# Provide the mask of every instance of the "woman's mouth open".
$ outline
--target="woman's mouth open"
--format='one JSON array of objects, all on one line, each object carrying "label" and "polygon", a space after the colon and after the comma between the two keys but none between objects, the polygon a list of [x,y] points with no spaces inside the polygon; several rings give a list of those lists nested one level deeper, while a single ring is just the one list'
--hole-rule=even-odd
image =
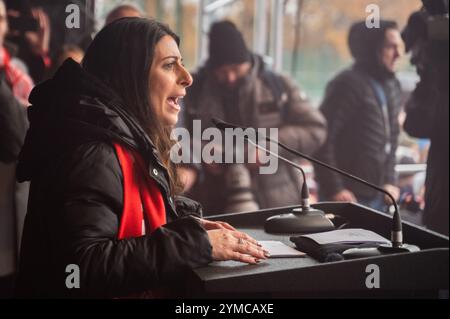
[{"label": "woman's mouth open", "polygon": [[175,96],[173,97],[169,97],[167,100],[170,107],[177,111],[180,111],[181,107],[180,108],[179,101],[181,100],[182,96]]}]

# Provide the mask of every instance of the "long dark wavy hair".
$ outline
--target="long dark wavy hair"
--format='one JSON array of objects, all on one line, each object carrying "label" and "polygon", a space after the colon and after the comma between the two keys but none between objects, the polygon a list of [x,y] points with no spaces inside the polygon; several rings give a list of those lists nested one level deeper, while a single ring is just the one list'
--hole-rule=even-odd
[{"label": "long dark wavy hair", "polygon": [[179,37],[165,25],[152,19],[142,18],[123,18],[109,24],[100,31],[88,49],[82,63],[84,69],[101,80],[113,90],[122,100],[127,113],[135,118],[152,140],[160,155],[160,159],[167,169],[169,174],[169,181],[172,194],[178,194],[183,187],[178,177],[175,164],[170,159],[170,149],[174,143],[170,138],[170,128],[162,126],[150,104],[149,89],[151,85],[149,75],[154,56],[155,46],[162,37],[169,35],[179,44]]}]

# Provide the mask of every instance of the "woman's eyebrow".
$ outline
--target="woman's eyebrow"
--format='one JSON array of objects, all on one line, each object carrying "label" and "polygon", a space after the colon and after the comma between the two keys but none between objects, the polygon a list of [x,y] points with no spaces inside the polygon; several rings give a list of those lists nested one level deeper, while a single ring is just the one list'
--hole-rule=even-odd
[{"label": "woman's eyebrow", "polygon": [[178,56],[167,56],[165,57],[161,60],[165,60],[168,59],[173,58],[177,60],[183,61],[183,58],[182,58]]}]

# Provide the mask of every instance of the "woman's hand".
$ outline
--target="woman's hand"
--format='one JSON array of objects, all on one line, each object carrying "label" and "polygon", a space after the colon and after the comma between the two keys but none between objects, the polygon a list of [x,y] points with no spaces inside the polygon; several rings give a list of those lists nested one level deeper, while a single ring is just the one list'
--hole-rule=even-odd
[{"label": "woman's hand", "polygon": [[256,264],[262,259],[267,259],[269,256],[268,252],[254,239],[245,233],[234,230],[231,230],[227,227],[233,227],[226,223],[222,224],[217,223],[213,226],[221,226],[218,228],[207,231],[212,248],[212,256],[215,261],[220,261],[233,260],[251,264]]},{"label": "woman's hand", "polygon": [[211,221],[198,218],[199,221],[203,228],[207,231],[210,242],[213,248],[213,259],[217,261],[234,260],[256,265],[261,259],[266,259],[270,256],[267,251],[263,249],[261,245],[254,239],[245,233],[237,231],[233,226],[225,222],[217,221]]},{"label": "woman's hand", "polygon": [[197,218],[203,228],[208,231],[208,230],[221,229],[226,229],[234,231],[237,231],[234,227],[229,224],[225,222],[217,221],[211,221],[199,218]]}]

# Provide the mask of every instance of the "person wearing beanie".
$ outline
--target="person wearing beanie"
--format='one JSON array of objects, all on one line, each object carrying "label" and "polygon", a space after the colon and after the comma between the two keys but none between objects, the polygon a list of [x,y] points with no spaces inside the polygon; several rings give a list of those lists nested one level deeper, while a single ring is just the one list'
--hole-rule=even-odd
[{"label": "person wearing beanie", "polygon": [[242,64],[250,61],[251,56],[242,35],[233,23],[226,21],[215,23],[212,27],[209,34],[209,67],[213,69],[226,65],[231,65]]},{"label": "person wearing beanie", "polygon": [[[397,25],[394,21],[381,20],[379,28],[367,28],[364,21],[354,23],[351,27],[348,39],[349,48],[354,60],[354,64],[336,76],[327,86],[325,96],[320,108],[328,122],[328,136],[326,142],[317,155],[320,160],[351,173],[385,189],[398,199],[399,190],[396,186],[395,165],[395,156],[399,131],[398,115],[401,109],[401,86],[395,75],[396,63],[403,52],[403,43]],[[325,200],[357,202],[379,210],[384,210],[389,201],[376,191],[320,167],[315,166],[321,197]]]},{"label": "person wearing beanie", "polygon": [[[262,58],[249,50],[241,33],[231,21],[218,21],[211,26],[209,34],[209,59],[197,73],[193,74],[194,84],[189,88],[185,100],[185,127],[193,133],[193,120],[201,120],[201,130],[212,127],[211,118],[214,117],[246,127],[265,128],[278,128],[279,141],[307,154],[311,154],[317,150],[326,138],[326,121],[317,109],[313,108],[303,92],[288,78],[274,72],[263,62]],[[189,195],[201,202],[204,207],[205,215],[218,213],[246,211],[297,204],[300,202],[300,175],[297,170],[278,161],[278,170],[273,174],[260,174],[256,164],[210,164],[202,163],[201,167],[187,166],[180,171],[182,176],[190,176],[191,180],[186,184],[194,184],[193,188],[189,191]],[[196,184],[191,181],[197,176]]]}]

